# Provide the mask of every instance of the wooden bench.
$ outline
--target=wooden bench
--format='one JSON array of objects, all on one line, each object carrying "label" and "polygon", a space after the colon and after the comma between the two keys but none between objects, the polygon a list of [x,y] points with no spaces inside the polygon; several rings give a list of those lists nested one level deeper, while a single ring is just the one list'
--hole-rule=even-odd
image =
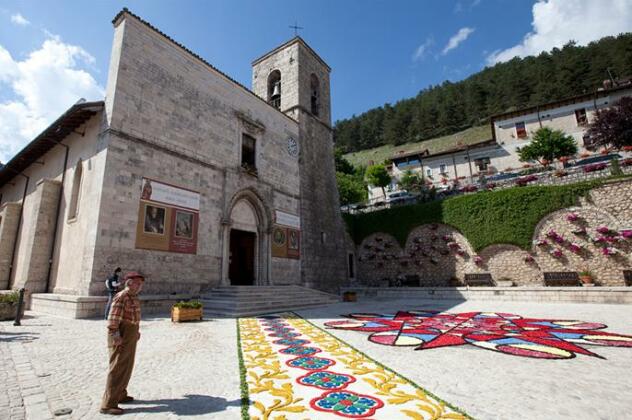
[{"label": "wooden bench", "polygon": [[626,286],[632,286],[632,270],[624,270],[623,273],[624,278],[624,282]]},{"label": "wooden bench", "polygon": [[467,286],[478,287],[495,286],[495,284],[490,273],[466,273],[464,277],[464,281]]},{"label": "wooden bench", "polygon": [[566,287],[581,286],[578,273],[576,272],[544,272],[544,285],[552,287]]}]

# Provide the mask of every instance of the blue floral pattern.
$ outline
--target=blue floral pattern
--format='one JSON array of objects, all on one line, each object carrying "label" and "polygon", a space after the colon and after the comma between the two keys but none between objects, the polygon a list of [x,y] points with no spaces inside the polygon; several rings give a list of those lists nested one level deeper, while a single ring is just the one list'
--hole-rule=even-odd
[{"label": "blue floral pattern", "polygon": [[316,398],[311,401],[311,406],[316,409],[321,411],[334,413],[342,416],[355,418],[362,417],[372,416],[378,408],[383,407],[383,402],[379,399],[364,395],[358,394],[348,391],[332,391],[326,393],[321,396]]},{"label": "blue floral pattern", "polygon": [[287,362],[288,366],[295,367],[307,370],[320,370],[325,369],[331,366],[336,363],[334,361],[329,359],[316,357],[306,356],[308,357],[301,357],[293,359]]},{"label": "blue floral pattern", "polygon": [[297,379],[298,383],[301,384],[327,390],[339,390],[345,388],[350,383],[354,382],[356,380],[350,376],[326,371],[318,371],[316,372],[312,372]]}]

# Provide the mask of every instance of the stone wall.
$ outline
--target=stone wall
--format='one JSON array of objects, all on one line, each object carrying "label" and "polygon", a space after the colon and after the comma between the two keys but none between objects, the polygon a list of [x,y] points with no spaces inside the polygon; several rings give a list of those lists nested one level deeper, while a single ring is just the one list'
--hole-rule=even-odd
[{"label": "stone wall", "polygon": [[21,205],[17,203],[4,203],[0,209],[0,290],[8,289],[10,281],[10,269],[12,262],[14,245],[15,243],[19,221]]},{"label": "stone wall", "polygon": [[529,251],[510,244],[495,244],[475,253],[465,238],[454,228],[444,225],[422,225],[410,232],[405,247],[401,247],[393,237],[383,233],[376,233],[364,239],[356,249],[358,260],[358,279],[361,284],[372,286],[387,285],[389,281],[401,277],[418,275],[420,286],[451,286],[462,284],[466,273],[490,273],[496,282],[505,280],[519,286],[543,286],[544,272],[576,272],[587,270],[593,273],[596,284],[606,286],[624,286],[623,270],[632,270],[632,206],[632,180],[610,182],[593,190],[575,207],[554,212],[543,218],[534,230],[533,245]]},{"label": "stone wall", "polygon": [[[297,261],[270,257],[269,237],[275,210],[300,215],[300,182],[298,157],[288,154],[288,138],[300,139],[297,123],[221,73],[133,16],[124,13],[115,23],[115,35],[106,96],[106,109],[109,126],[106,130],[108,147],[93,268],[90,278],[78,287],[82,294],[103,294],[103,278],[118,265],[125,270],[142,270],[147,277],[147,293],[196,293],[228,282],[228,244],[233,206],[243,198],[256,209],[257,219],[258,250],[263,250],[257,260],[258,284],[269,282],[291,284],[300,278],[300,265]],[[200,202],[197,254],[184,254],[135,248],[135,239],[143,177],[199,192]],[[241,169],[241,139],[244,132],[256,139],[256,176]]]}]

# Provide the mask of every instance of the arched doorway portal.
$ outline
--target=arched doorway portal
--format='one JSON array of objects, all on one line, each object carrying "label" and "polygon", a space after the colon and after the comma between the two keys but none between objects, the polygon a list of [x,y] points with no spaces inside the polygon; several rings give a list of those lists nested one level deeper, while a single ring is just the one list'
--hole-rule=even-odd
[{"label": "arched doorway portal", "polygon": [[234,196],[226,210],[223,226],[224,252],[222,262],[222,285],[264,285],[269,284],[270,250],[270,215],[259,196],[253,190],[244,190]]}]

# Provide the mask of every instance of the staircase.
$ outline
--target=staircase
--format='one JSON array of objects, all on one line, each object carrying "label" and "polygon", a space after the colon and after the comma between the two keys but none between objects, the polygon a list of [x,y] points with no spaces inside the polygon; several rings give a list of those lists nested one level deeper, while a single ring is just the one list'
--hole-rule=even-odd
[{"label": "staircase", "polygon": [[332,294],[299,286],[221,286],[202,296],[205,316],[215,316],[240,317],[294,310],[330,304],[340,302],[340,297]]}]

